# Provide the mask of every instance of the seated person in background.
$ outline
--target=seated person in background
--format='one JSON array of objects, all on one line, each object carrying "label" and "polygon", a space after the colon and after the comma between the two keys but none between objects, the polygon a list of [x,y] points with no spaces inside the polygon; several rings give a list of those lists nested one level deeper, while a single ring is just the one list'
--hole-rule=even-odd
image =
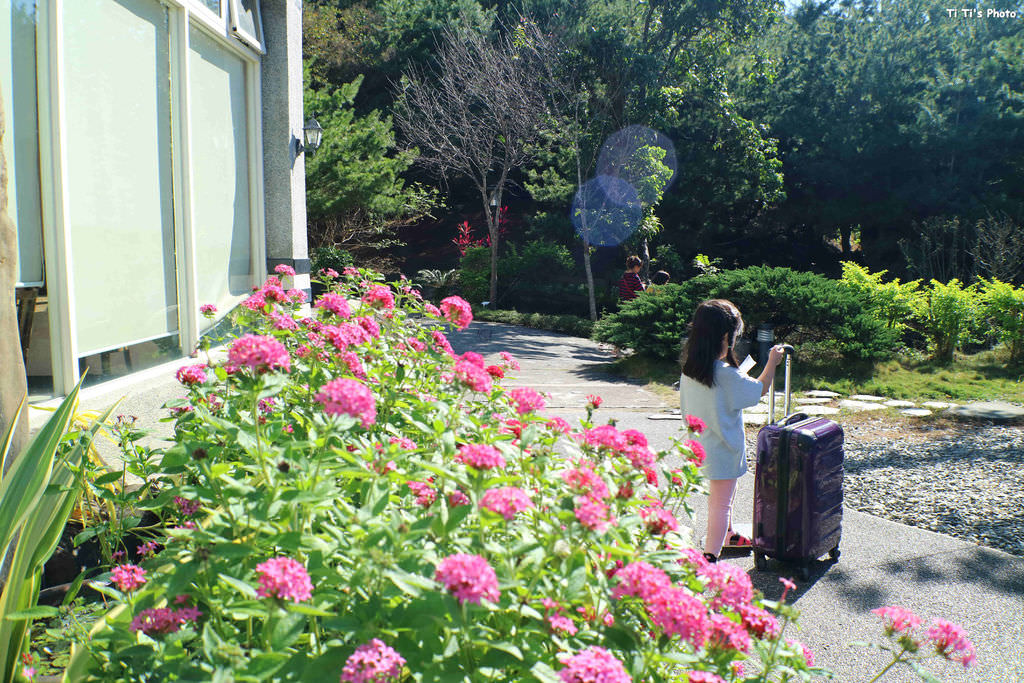
[{"label": "seated person in background", "polygon": [[635,255],[630,255],[626,261],[626,269],[619,283],[619,298],[620,302],[630,301],[636,298],[646,287],[638,274],[641,269],[642,262],[639,257]]}]

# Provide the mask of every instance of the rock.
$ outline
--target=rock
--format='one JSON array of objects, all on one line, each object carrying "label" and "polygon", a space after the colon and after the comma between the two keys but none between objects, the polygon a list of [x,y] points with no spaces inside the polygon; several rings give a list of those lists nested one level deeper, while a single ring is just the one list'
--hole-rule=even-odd
[{"label": "rock", "polygon": [[913,408],[917,405],[914,402],[902,400],[888,400],[890,401],[885,401],[883,405],[894,408]]},{"label": "rock", "polygon": [[855,412],[859,412],[884,409],[886,407],[880,403],[870,402],[859,400],[845,399],[840,401],[839,402],[839,407],[851,410]]},{"label": "rock", "polygon": [[922,406],[928,408],[936,410],[942,410],[956,406],[957,404],[952,403],[948,402],[936,401],[928,401],[922,403]]},{"label": "rock", "polygon": [[839,412],[839,408],[830,406],[814,405],[809,406],[800,406],[798,410],[810,416],[829,415],[836,414]]},{"label": "rock", "polygon": [[858,401],[884,401],[886,397],[879,396],[860,394],[854,394],[848,398]]},{"label": "rock", "polygon": [[921,408],[912,408],[908,409],[901,410],[898,412],[902,415],[913,417],[922,417],[927,416],[932,414],[932,410]]},{"label": "rock", "polygon": [[1000,401],[987,401],[985,402],[973,402],[949,408],[945,414],[964,419],[982,419],[997,422],[1013,422],[1024,420],[1024,407]]},{"label": "rock", "polygon": [[837,398],[842,395],[834,391],[821,390],[814,390],[810,391],[804,392],[806,396],[814,398]]},{"label": "rock", "polygon": [[744,411],[742,416],[743,424],[767,424],[767,413],[751,413]]},{"label": "rock", "polygon": [[831,403],[833,399],[825,397],[799,397],[794,399],[795,403],[800,405],[819,404]]}]

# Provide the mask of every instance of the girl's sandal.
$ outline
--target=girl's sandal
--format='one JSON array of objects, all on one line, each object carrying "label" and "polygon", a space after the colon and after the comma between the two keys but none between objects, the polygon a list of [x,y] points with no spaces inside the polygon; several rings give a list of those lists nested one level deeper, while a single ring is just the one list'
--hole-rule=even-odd
[{"label": "girl's sandal", "polygon": [[731,549],[740,549],[749,550],[752,546],[752,541],[748,538],[737,532],[733,532],[727,539],[723,547]]}]

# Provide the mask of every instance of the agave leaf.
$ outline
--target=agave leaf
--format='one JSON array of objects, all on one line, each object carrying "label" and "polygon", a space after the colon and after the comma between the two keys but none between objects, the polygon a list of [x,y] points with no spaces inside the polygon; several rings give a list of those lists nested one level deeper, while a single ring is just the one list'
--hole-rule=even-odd
[{"label": "agave leaf", "polygon": [[1,484],[4,476],[4,465],[7,461],[8,452],[10,448],[17,425],[26,402],[24,397],[18,407],[12,419],[0,445],[0,482]]}]

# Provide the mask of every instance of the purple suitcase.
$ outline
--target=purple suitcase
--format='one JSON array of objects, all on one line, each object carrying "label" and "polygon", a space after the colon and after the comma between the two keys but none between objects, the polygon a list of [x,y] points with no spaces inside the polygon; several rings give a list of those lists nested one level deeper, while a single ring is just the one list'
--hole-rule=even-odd
[{"label": "purple suitcase", "polygon": [[[767,557],[798,563],[798,577],[805,581],[809,575],[809,563],[827,553],[834,561],[840,554],[843,490],[843,429],[833,421],[798,413],[789,415],[791,348],[786,356],[784,418],[778,422],[770,422],[758,432],[753,507],[753,549],[756,569],[762,570],[767,567]],[[774,420],[774,386],[770,400],[770,420]]]}]

